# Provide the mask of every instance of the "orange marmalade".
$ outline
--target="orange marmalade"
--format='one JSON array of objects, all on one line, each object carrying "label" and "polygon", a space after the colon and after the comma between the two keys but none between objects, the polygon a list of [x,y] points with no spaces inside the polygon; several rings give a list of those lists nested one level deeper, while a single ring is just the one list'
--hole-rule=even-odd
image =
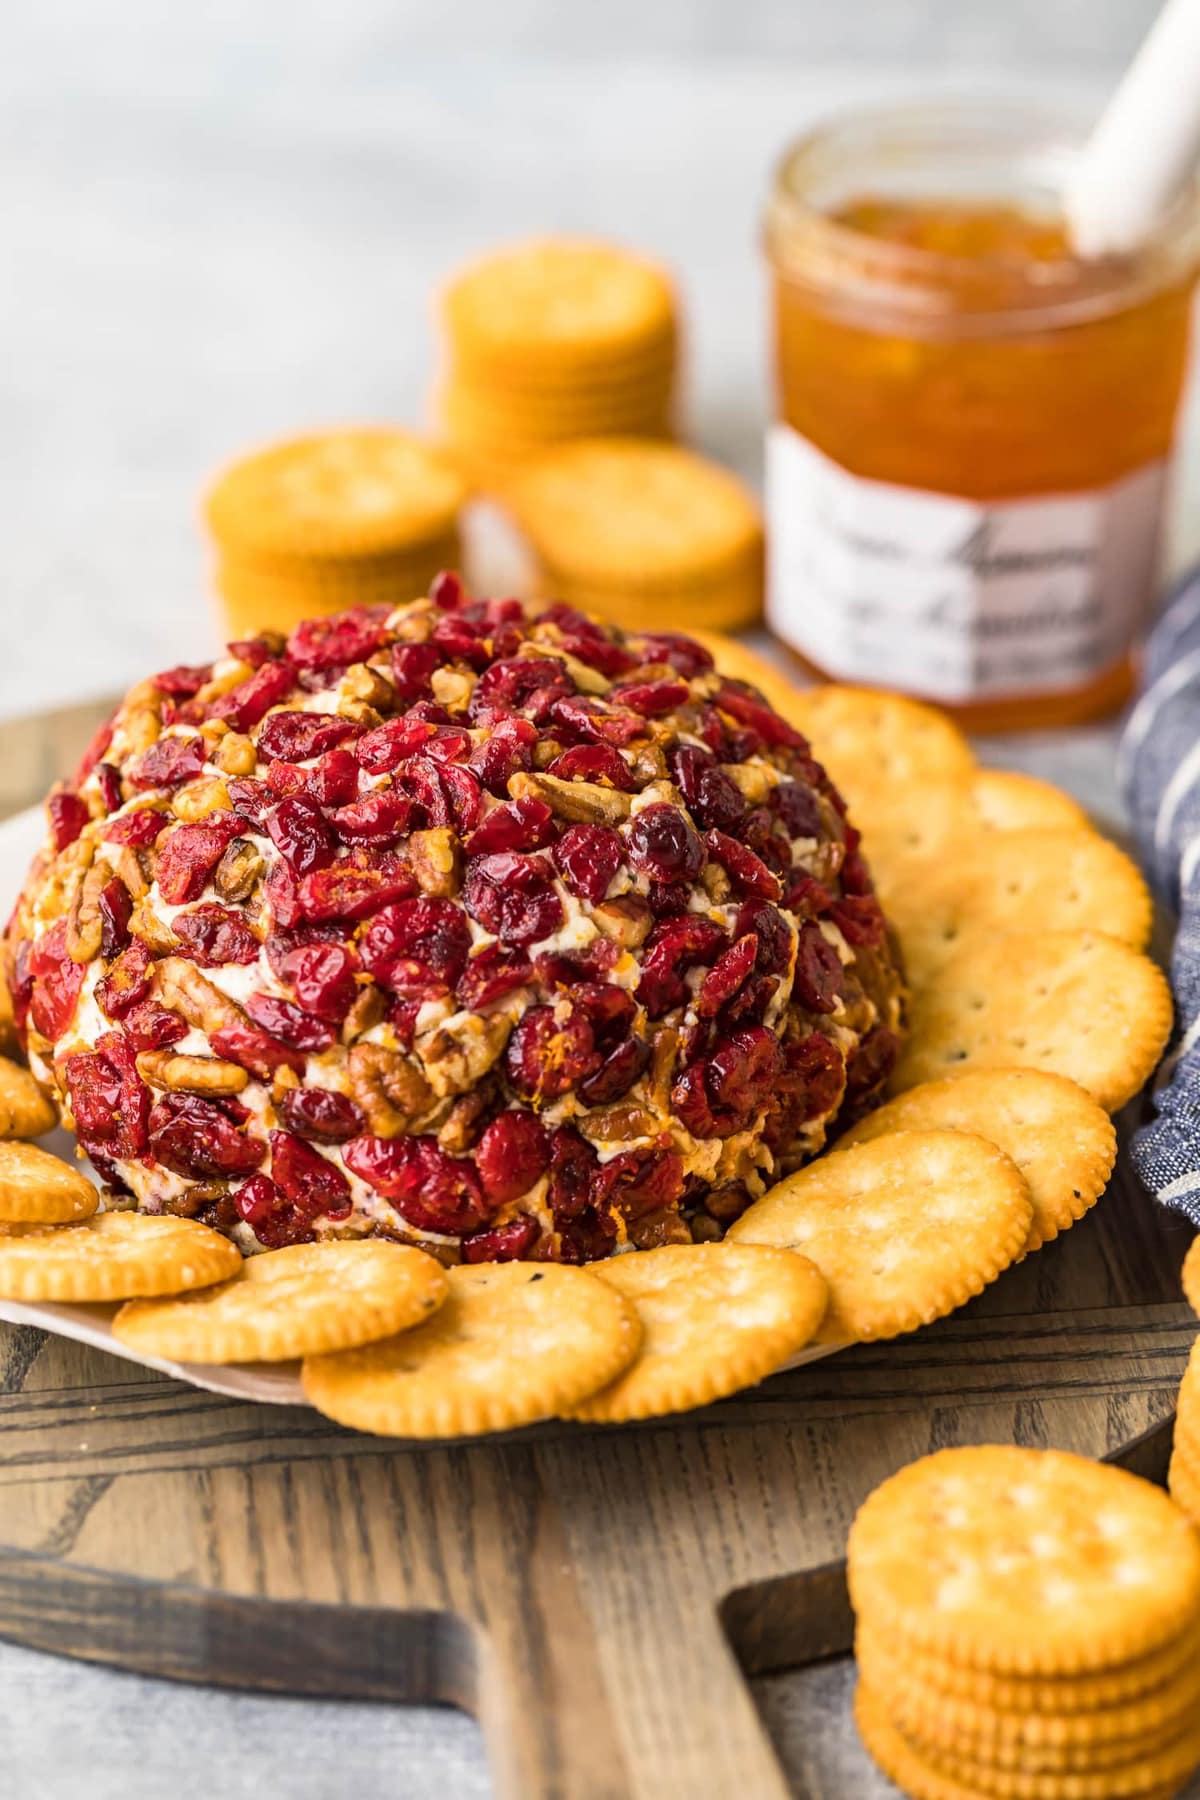
[{"label": "orange marmalade", "polygon": [[881,112],[805,139],[782,163],[768,215],[767,240],[774,276],[778,418],[768,440],[769,624],[816,673],[899,688],[949,706],[979,730],[1062,724],[1112,710],[1130,689],[1133,653],[1156,594],[1167,476],[1187,357],[1191,292],[1197,265],[1197,211],[1193,197],[1138,255],[1085,261],[1075,256],[1055,200],[1075,147],[1047,118],[1024,107],[943,108]]}]

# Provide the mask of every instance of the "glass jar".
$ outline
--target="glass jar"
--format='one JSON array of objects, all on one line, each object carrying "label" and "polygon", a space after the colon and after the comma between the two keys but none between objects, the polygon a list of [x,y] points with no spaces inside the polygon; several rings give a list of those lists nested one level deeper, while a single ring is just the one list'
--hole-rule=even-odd
[{"label": "glass jar", "polygon": [[765,231],[774,284],[777,419],[768,436],[768,624],[813,672],[892,687],[946,704],[977,729],[1072,723],[1117,707],[1132,685],[1132,656],[1156,594],[1167,478],[1187,359],[1191,294],[1200,256],[1200,203],[1191,191],[1139,253],[1085,261],[1072,254],[1058,202],[1085,129],[1030,105],[946,103],[875,111],[820,130],[789,149],[776,175]]}]

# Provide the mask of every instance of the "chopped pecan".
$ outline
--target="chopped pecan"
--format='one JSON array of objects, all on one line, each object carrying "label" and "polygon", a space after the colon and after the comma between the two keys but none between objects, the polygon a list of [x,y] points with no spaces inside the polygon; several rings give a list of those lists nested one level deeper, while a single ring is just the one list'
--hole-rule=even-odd
[{"label": "chopped pecan", "polygon": [[647,1087],[653,1103],[664,1116],[671,1111],[670,1093],[679,1045],[679,1032],[672,1027],[660,1026],[654,1030],[652,1038],[652,1055]]},{"label": "chopped pecan", "polygon": [[212,1032],[241,1024],[245,1018],[240,1008],[201,973],[194,963],[181,958],[168,956],[155,963],[155,984],[165,1006],[180,1013],[191,1026],[199,1028],[211,1037]]},{"label": "chopped pecan", "polygon": [[688,1224],[675,1209],[663,1208],[647,1213],[630,1223],[628,1227],[628,1239],[639,1250],[651,1249],[669,1244],[685,1244],[693,1242],[693,1233]]},{"label": "chopped pecan", "polygon": [[346,700],[364,703],[374,709],[390,710],[395,702],[395,687],[379,669],[367,663],[356,663],[348,669],[342,679],[340,687],[340,696]]},{"label": "chopped pecan", "polygon": [[380,1023],[386,1014],[387,1004],[382,990],[373,983],[361,988],[356,998],[351,1005],[342,1026],[341,1037],[343,1044],[350,1044]]},{"label": "chopped pecan", "polygon": [[396,1137],[407,1131],[433,1104],[434,1092],[415,1063],[400,1052],[375,1043],[358,1043],[349,1051],[348,1066],[351,1095],[366,1116],[371,1134],[382,1137]]},{"label": "chopped pecan", "polygon": [[711,902],[720,905],[729,900],[733,888],[726,872],[715,860],[709,858],[701,869],[700,880]]},{"label": "chopped pecan", "polygon": [[572,821],[617,825],[629,816],[630,796],[618,790],[579,780],[564,780],[550,775],[518,771],[509,778],[508,791],[513,798],[532,798],[542,801],[557,815]]},{"label": "chopped pecan", "polygon": [[660,1117],[645,1107],[634,1104],[612,1106],[595,1113],[588,1123],[588,1135],[595,1141],[626,1142],[654,1138],[661,1128]]},{"label": "chopped pecan", "polygon": [[224,774],[237,777],[253,775],[257,761],[257,752],[252,739],[246,734],[227,731],[217,742],[211,759]]},{"label": "chopped pecan", "polygon": [[363,727],[364,731],[373,729],[383,722],[383,715],[368,703],[363,701],[342,698],[338,701],[336,710],[339,716],[351,719]]},{"label": "chopped pecan", "polygon": [[116,872],[134,899],[139,901],[149,892],[150,882],[147,878],[145,863],[150,863],[149,851],[138,852],[133,846],[123,844],[114,860]]},{"label": "chopped pecan", "polygon": [[501,1102],[501,1097],[492,1078],[488,1078],[476,1088],[454,1099],[437,1130],[438,1145],[450,1155],[461,1155],[473,1148],[489,1119]]},{"label": "chopped pecan", "polygon": [[99,954],[103,928],[103,920],[100,908],[100,893],[112,877],[108,866],[102,862],[92,862],[76,891],[68,918],[66,941],[68,954],[74,963],[87,963]]},{"label": "chopped pecan", "polygon": [[734,782],[748,801],[755,805],[761,804],[769,798],[774,786],[771,776],[765,768],[748,763],[728,763],[719,765],[723,773]]},{"label": "chopped pecan", "polygon": [[639,948],[646,940],[653,926],[654,916],[646,901],[633,894],[603,901],[592,909],[592,920],[603,934],[628,950]]},{"label": "chopped pecan", "polygon": [[442,667],[433,671],[431,678],[431,689],[435,700],[441,705],[453,710],[465,710],[473,692],[476,681],[475,675],[469,671]]},{"label": "chopped pecan", "polygon": [[73,906],[76,895],[92,863],[95,852],[95,844],[90,838],[81,837],[62,850],[52,861],[44,887],[34,898],[39,919],[55,921],[67,914]]},{"label": "chopped pecan", "polygon": [[[656,742],[644,741],[634,746],[631,773],[635,781],[642,786],[653,781],[662,781],[668,777],[668,764],[663,750]],[[671,734],[663,733],[669,742]]]},{"label": "chopped pecan", "polygon": [[227,902],[244,901],[250,896],[265,867],[264,857],[252,839],[240,837],[232,840],[223,854],[213,877],[215,889],[220,897]]},{"label": "chopped pecan", "polygon": [[163,954],[167,954],[179,947],[179,940],[169,926],[152,908],[142,905],[135,905],[129,923],[131,933],[148,945],[151,950]]},{"label": "chopped pecan", "polygon": [[187,822],[193,822],[214,811],[229,810],[230,800],[225,781],[220,777],[202,777],[179,788],[172,797],[171,810],[179,818]]},{"label": "chopped pecan", "polygon": [[236,1064],[215,1057],[175,1053],[169,1050],[139,1052],[137,1059],[137,1069],[142,1078],[150,1084],[175,1092],[227,1095],[236,1094],[246,1086],[249,1079],[248,1072]]},{"label": "chopped pecan", "polygon": [[215,676],[197,692],[195,699],[203,708],[232,690],[250,677],[254,672],[250,665],[235,660],[227,671],[219,676]]},{"label": "chopped pecan", "polygon": [[462,859],[457,834],[447,826],[414,831],[407,842],[413,876],[424,894],[440,897],[454,897],[460,889],[462,876]]},{"label": "chopped pecan", "polygon": [[495,1064],[503,1052],[512,1028],[512,1021],[503,1012],[487,1015],[469,1014],[457,1021],[453,1027],[439,1027],[420,1045],[427,1078],[435,1093],[441,1096],[466,1092]]},{"label": "chopped pecan", "polygon": [[742,1215],[751,1203],[751,1197],[742,1183],[731,1183],[711,1189],[705,1201],[705,1209],[714,1219],[726,1226]]}]

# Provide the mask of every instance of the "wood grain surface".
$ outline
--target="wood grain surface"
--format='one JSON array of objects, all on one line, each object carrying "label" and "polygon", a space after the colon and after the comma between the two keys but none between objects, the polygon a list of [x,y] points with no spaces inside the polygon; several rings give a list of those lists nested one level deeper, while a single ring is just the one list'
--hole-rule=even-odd
[{"label": "wood grain surface", "polygon": [[[1195,1330],[1176,1278],[1190,1232],[1142,1197],[1124,1169],[1099,1207],[1077,1230],[1024,1262],[951,1320],[891,1344],[860,1347],[675,1422],[607,1431],[563,1424],[477,1444],[421,1449],[357,1437],[304,1410],[245,1407],[194,1391],[56,1338],[0,1327],[0,1635],[40,1648],[190,1680],[279,1692],[448,1701],[480,1716],[497,1790],[518,1796],[783,1795],[788,1788],[744,1678],[844,1650],[849,1629],[840,1564],[846,1529],[858,1501],[892,1469],[940,1444],[993,1440],[1060,1445],[1129,1459],[1152,1476],[1164,1468],[1175,1390]],[[95,719],[59,715],[26,753],[30,771],[65,765]]]}]

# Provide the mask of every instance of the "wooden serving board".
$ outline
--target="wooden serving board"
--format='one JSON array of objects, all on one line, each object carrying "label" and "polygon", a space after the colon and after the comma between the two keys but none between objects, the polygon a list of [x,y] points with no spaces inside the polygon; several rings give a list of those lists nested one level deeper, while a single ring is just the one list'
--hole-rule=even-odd
[{"label": "wooden serving board", "polygon": [[[252,1406],[193,1390],[29,1327],[0,1327],[0,1634],[37,1648],[187,1680],[275,1691],[456,1704],[480,1716],[498,1791],[525,1800],[745,1794],[769,1800],[788,1791],[744,1679],[846,1649],[851,1631],[840,1558],[854,1507],[888,1472],[935,1447],[974,1440],[1058,1445],[1121,1459],[1157,1478],[1165,1471],[1175,1393],[1196,1327],[1177,1282],[1190,1231],[1143,1196],[1123,1162],[1110,1193],[1076,1230],[1012,1270],[968,1308],[925,1332],[813,1363],[719,1406],[663,1424],[609,1429],[556,1425],[474,1444],[423,1449],[355,1436],[301,1408]],[[47,758],[66,760],[58,748],[28,757],[40,782]]]}]

